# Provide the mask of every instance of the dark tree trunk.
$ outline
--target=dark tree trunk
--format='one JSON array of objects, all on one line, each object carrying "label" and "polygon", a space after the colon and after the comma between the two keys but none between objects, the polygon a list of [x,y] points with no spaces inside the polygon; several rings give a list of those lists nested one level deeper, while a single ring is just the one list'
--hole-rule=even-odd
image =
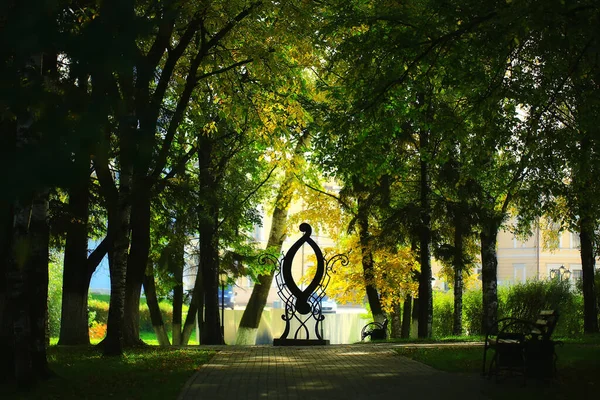
[{"label": "dark tree trunk", "polygon": [[187,345],[192,332],[196,324],[196,320],[198,317],[198,327],[200,328],[203,323],[203,315],[202,311],[204,307],[203,278],[200,266],[198,265],[190,304],[182,332],[182,336],[181,345]]},{"label": "dark tree trunk", "polygon": [[363,199],[358,198],[358,205],[357,221],[359,228],[359,237],[361,249],[363,272],[367,297],[371,309],[372,315],[374,320],[381,323],[385,319],[375,282],[374,273],[374,263],[373,259],[371,238],[369,230],[368,211]]},{"label": "dark tree trunk", "polygon": [[462,309],[463,304],[462,300],[463,296],[463,285],[464,258],[463,233],[462,222],[460,216],[455,216],[454,221],[454,255],[453,259],[454,273],[454,302],[453,325],[453,334],[458,336],[462,335]]},{"label": "dark tree trunk", "polygon": [[64,257],[62,306],[61,311],[61,323],[59,341],[59,345],[82,345],[89,344],[88,312],[88,293],[91,277],[91,273],[88,267],[88,243],[89,197],[90,165],[88,154],[78,154],[75,167],[78,178],[74,181],[69,190],[69,209],[70,223],[67,229],[67,234]]},{"label": "dark tree trunk", "polygon": [[589,334],[598,333],[599,329],[598,322],[598,313],[594,279],[595,267],[595,261],[593,243],[593,224],[586,218],[581,218],[580,223],[580,249],[582,265],[582,272],[584,307],[584,333]]},{"label": "dark tree trunk", "polygon": [[177,248],[175,258],[169,266],[173,273],[175,280],[175,285],[173,291],[173,300],[172,337],[173,345],[181,345],[182,341],[182,320],[183,298],[184,294],[183,279],[184,263],[183,254],[184,256],[183,242],[181,242],[181,248]]},{"label": "dark tree trunk", "polygon": [[399,303],[394,303],[393,307],[393,311],[391,314],[391,338],[401,338],[402,323],[401,319],[402,313],[401,307]]},{"label": "dark tree trunk", "polygon": [[411,329],[409,337],[412,336],[418,336],[419,314],[420,303],[420,299],[418,298],[413,298],[413,303],[411,319],[412,319]]},{"label": "dark tree trunk", "polygon": [[137,346],[145,344],[140,338],[140,314],[139,314],[141,290],[148,262],[150,247],[150,208],[151,204],[150,193],[147,186],[136,176],[131,214],[131,243],[127,266],[125,297],[123,342],[124,346]]},{"label": "dark tree trunk", "polygon": [[49,230],[47,221],[48,215],[48,191],[42,191],[31,196],[28,202],[19,201],[15,202],[12,248],[9,264],[8,281],[8,314],[12,316],[12,331],[13,353],[9,351],[8,358],[14,360],[13,376],[19,386],[24,388],[31,387],[39,377],[43,379],[53,375],[48,367],[46,355],[46,323],[48,280],[48,252]]},{"label": "dark tree trunk", "polygon": [[419,231],[420,270],[418,294],[420,307],[419,308],[419,314],[418,337],[425,338],[431,337],[433,316],[432,283],[431,254],[431,214],[430,197],[429,168],[428,162],[425,158],[425,153],[429,146],[429,132],[423,129],[419,132],[421,154],[420,169],[420,211],[421,225]]},{"label": "dark tree trunk", "polygon": [[29,233],[31,246],[31,257],[26,286],[29,286],[28,296],[31,331],[31,358],[33,371],[38,378],[46,378],[53,375],[49,369],[46,354],[46,328],[48,304],[48,291],[49,277],[48,272],[49,250],[49,228],[48,221],[49,199],[49,191],[45,190],[37,194],[33,203]]},{"label": "dark tree trunk", "polygon": [[409,338],[410,336],[411,321],[412,301],[412,296],[406,295],[403,306],[402,324],[401,331],[401,338]]},{"label": "dark tree trunk", "polygon": [[[249,301],[243,314],[237,331],[236,344],[245,345],[254,345],[256,341],[256,337],[262,314],[268,297],[275,271],[275,267],[270,272],[259,276],[258,281],[253,288]],[[272,222],[267,245],[267,249],[273,254],[279,254],[286,235],[286,225],[289,207],[294,193],[295,171],[288,170],[278,191],[272,216]],[[304,135],[300,139],[295,149],[295,158],[300,156],[308,140],[308,136]],[[293,167],[297,164],[294,158]]]},{"label": "dark tree trunk", "polygon": [[200,228],[200,264],[202,269],[204,298],[204,329],[202,330],[203,344],[223,344],[223,340],[220,323],[220,319],[218,303],[218,279],[219,269],[218,246],[218,239],[216,233],[216,219],[211,223],[205,223]]},{"label": "dark tree trunk", "polygon": [[595,272],[595,252],[594,247],[597,223],[597,219],[593,210],[592,199],[598,196],[590,189],[594,186],[593,181],[598,178],[593,176],[593,169],[590,164],[593,157],[593,144],[589,133],[585,133],[582,137],[580,144],[580,158],[577,172],[573,184],[576,190],[577,208],[579,218],[580,242],[580,250],[582,266],[582,275],[584,310],[584,333],[589,334],[599,333],[598,318],[598,306],[596,297],[594,276]]},{"label": "dark tree trunk", "polygon": [[[219,260],[218,253],[219,249],[218,224],[219,207],[217,203],[218,178],[215,174],[215,169],[212,165],[214,154],[214,141],[207,137],[200,137],[199,142],[199,182],[200,192],[202,196],[200,210],[199,238],[200,254],[200,267],[202,274],[202,279],[204,298],[204,319],[199,318],[199,322],[202,321],[201,335],[202,343],[214,345],[223,344],[223,336],[221,331],[218,301],[219,272]],[[203,308],[198,308],[200,314]]]},{"label": "dark tree trunk", "polygon": [[[150,312],[151,322],[160,346],[170,346],[168,335],[165,327],[160,309],[155,287],[154,274],[152,273],[144,275],[143,285],[146,298],[147,306]],[[149,272],[153,272],[151,267]]]},{"label": "dark tree trunk", "polygon": [[494,331],[496,325],[498,309],[497,280],[497,255],[496,251],[497,239],[497,235],[500,224],[499,219],[488,219],[482,227],[480,235],[481,249],[482,275],[483,314],[482,329],[484,334]]},{"label": "dark tree trunk", "polygon": [[12,245],[12,214],[10,205],[0,199],[0,383],[4,382],[14,376],[14,355],[12,325],[12,315],[9,305],[8,278],[10,257]]}]

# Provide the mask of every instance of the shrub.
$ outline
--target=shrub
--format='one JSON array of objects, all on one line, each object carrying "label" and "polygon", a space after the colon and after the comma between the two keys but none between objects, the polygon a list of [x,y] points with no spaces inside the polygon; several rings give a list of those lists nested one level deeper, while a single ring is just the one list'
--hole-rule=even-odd
[{"label": "shrub", "polygon": [[566,281],[561,282],[557,280],[532,280],[525,283],[511,286],[508,292],[505,304],[501,314],[530,321],[535,321],[541,310],[548,309],[557,310],[560,316],[556,330],[556,334],[561,335],[568,335],[578,331],[578,326],[577,317],[581,310],[577,305],[576,296],[571,289],[570,283]]},{"label": "shrub", "polygon": [[106,324],[108,317],[109,303],[107,302],[94,299],[90,299],[88,302],[88,310],[91,315],[95,315],[95,319],[90,323],[97,322]]},{"label": "shrub", "polygon": [[[143,300],[140,304],[140,331],[154,332],[149,311],[147,306]],[[161,312],[164,324],[167,331],[172,331],[173,309],[171,304],[166,302],[160,302],[159,305]]]},{"label": "shrub", "polygon": [[94,322],[90,328],[89,327],[89,331],[90,339],[95,339],[100,340],[104,338],[106,334],[107,328],[107,324],[103,323]]},{"label": "shrub", "polygon": [[463,297],[463,328],[468,335],[482,335],[482,320],[483,316],[482,295],[481,289],[475,289],[464,292]]},{"label": "shrub", "polygon": [[434,291],[433,296],[433,318],[432,335],[435,337],[443,337],[452,335],[453,321],[453,292],[451,291],[446,292]]},{"label": "shrub", "polygon": [[51,337],[55,337],[59,336],[60,331],[62,292],[62,262],[50,262],[48,266],[49,268],[48,302],[48,317],[49,333]]}]

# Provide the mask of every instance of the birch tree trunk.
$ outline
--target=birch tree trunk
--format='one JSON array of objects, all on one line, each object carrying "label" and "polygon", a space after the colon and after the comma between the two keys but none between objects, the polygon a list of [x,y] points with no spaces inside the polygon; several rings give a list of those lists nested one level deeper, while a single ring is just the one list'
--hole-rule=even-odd
[{"label": "birch tree trunk", "polygon": [[497,255],[496,251],[497,239],[497,235],[500,225],[499,219],[495,218],[491,218],[482,226],[480,235],[481,249],[482,275],[483,316],[482,325],[482,332],[485,334],[493,332],[496,326],[498,307],[497,282]]},{"label": "birch tree trunk", "polygon": [[[131,207],[129,197],[131,191],[132,167],[122,162],[118,200],[118,208],[114,214],[109,216],[109,231],[114,232],[113,247],[109,255],[109,265],[111,284],[111,292],[107,325],[107,334],[103,342],[104,354],[108,356],[121,355],[123,350],[124,311],[127,264],[128,256]],[[112,223],[114,229],[110,228]]]},{"label": "birch tree trunk", "polygon": [[[286,226],[289,207],[295,190],[295,171],[292,170],[297,168],[300,163],[300,157],[309,140],[308,133],[304,133],[300,138],[294,150],[294,156],[291,163],[291,167],[286,172],[284,178],[278,191],[272,216],[272,223],[266,248],[273,254],[279,254],[286,237]],[[248,303],[244,312],[237,331],[236,344],[243,345],[252,345],[256,344],[256,339],[261,318],[268,297],[275,271],[273,268],[269,273],[258,276],[258,281],[254,286]]]},{"label": "birch tree trunk", "polygon": [[151,322],[156,336],[160,346],[170,346],[170,342],[168,336],[161,313],[157,296],[154,278],[153,269],[149,265],[149,273],[144,276],[143,286],[146,297],[147,306],[150,312]]}]

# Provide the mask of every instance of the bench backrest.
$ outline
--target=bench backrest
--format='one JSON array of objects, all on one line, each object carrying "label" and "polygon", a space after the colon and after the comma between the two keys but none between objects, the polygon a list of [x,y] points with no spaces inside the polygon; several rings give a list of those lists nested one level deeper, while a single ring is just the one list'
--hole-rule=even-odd
[{"label": "bench backrest", "polygon": [[542,310],[534,324],[534,328],[532,329],[532,333],[540,336],[541,339],[545,340],[549,340],[556,326],[558,319],[558,312],[555,310]]}]

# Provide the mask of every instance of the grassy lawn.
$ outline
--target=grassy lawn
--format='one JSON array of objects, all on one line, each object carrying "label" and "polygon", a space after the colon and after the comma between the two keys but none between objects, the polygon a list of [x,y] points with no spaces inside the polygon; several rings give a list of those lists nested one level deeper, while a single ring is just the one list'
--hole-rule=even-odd
[{"label": "grassy lawn", "polygon": [[[558,378],[553,382],[546,382],[530,378],[526,386],[522,388],[522,378],[518,376],[504,378],[497,384],[494,378],[490,381],[482,380],[482,391],[492,399],[508,399],[514,400],[523,399],[597,399],[600,391],[600,340],[584,340],[565,343],[565,345],[557,348],[558,360]],[[478,375],[481,370],[483,348],[479,346],[457,346],[438,347],[404,347],[396,349],[399,354],[427,364],[437,369],[455,373]]]},{"label": "grassy lawn", "polygon": [[17,392],[15,386],[10,384],[0,385],[1,398],[20,400],[39,399],[141,399],[145,400],[158,399],[175,399],[187,380],[199,367],[210,359],[215,352],[196,349],[179,349],[161,348],[152,346],[127,351],[123,358],[106,358],[94,347],[70,348],[51,346],[48,351],[48,357],[51,369],[58,375],[54,378],[40,383],[34,388],[24,393]]}]

